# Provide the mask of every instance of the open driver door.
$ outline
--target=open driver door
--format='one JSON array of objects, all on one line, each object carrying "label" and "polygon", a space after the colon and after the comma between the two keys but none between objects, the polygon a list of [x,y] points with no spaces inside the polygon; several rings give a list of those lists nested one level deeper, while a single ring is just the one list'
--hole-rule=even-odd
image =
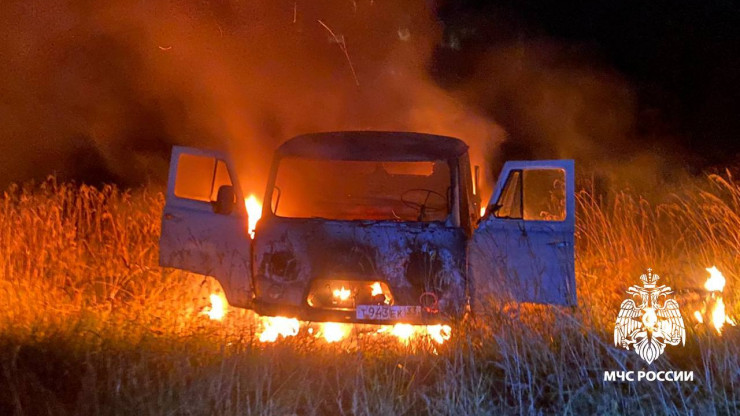
[{"label": "open driver door", "polygon": [[547,160],[543,161],[509,161],[503,167],[493,194],[469,247],[471,297],[475,308],[478,303],[488,297],[526,302],[574,306],[577,304],[574,265],[575,197],[574,161],[570,160]]},{"label": "open driver door", "polygon": [[233,165],[225,155],[219,152],[174,146],[171,157],[166,198],[162,220],[159,265],[214,277],[219,281],[230,304],[235,306],[249,307],[252,299],[252,289],[250,247],[251,239],[248,233],[248,219],[243,197]]}]

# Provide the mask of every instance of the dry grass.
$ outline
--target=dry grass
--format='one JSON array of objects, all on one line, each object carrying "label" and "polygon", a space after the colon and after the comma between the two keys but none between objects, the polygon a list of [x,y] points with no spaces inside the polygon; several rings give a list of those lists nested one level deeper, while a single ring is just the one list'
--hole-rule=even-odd
[{"label": "dry grass", "polygon": [[103,190],[49,181],[40,185],[10,188],[0,200],[0,345],[0,414],[453,414],[624,414],[694,413],[699,414],[737,414],[740,400],[735,392],[740,376],[737,354],[740,334],[730,329],[721,338],[691,323],[692,292],[679,293],[688,331],[686,348],[670,347],[652,368],[695,371],[696,380],[684,383],[603,383],[603,370],[645,369],[638,356],[611,345],[613,324],[620,301],[645,267],[651,266],[674,288],[700,287],[707,274],[703,269],[715,263],[729,279],[728,302],[732,307],[740,275],[740,185],[727,174],[685,184],[658,205],[627,193],[610,194],[606,205],[585,191],[579,193],[577,264],[580,306],[577,310],[493,303],[484,315],[454,327],[455,337],[441,347],[418,342],[408,346],[357,331],[343,344],[328,344],[307,334],[263,346],[255,338],[256,322],[248,312],[231,312],[224,322],[209,321],[201,312],[214,285],[204,279],[157,267],[157,244],[163,195],[146,189],[125,192],[109,186]]}]

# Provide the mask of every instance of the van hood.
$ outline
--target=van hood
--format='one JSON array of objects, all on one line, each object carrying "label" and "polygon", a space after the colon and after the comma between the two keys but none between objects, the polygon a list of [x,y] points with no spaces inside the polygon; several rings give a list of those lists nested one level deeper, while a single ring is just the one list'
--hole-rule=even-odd
[{"label": "van hood", "polygon": [[406,305],[419,305],[422,293],[434,293],[437,298],[440,312],[447,314],[458,313],[465,300],[465,263],[466,237],[462,229],[438,223],[416,223],[385,221],[342,221],[319,219],[267,218],[259,224],[254,242],[254,283],[256,299],[261,302],[276,303],[294,306],[306,306],[306,295],[313,279],[371,280],[386,282],[397,304]]}]

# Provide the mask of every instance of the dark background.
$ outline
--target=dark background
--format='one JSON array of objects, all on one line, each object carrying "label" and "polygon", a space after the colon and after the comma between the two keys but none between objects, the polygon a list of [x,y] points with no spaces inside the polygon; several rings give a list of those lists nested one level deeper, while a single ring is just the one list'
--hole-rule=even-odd
[{"label": "dark background", "polygon": [[[740,147],[740,9],[735,1],[602,1],[577,2],[516,0],[498,2],[450,1],[437,12],[447,26],[447,33],[464,33],[460,49],[454,52],[439,50],[433,66],[441,83],[452,86],[475,73],[472,69],[483,51],[503,42],[546,37],[560,39],[569,47],[565,59],[587,59],[618,71],[630,82],[637,94],[637,128],[642,141],[635,146],[649,146],[665,141],[689,153],[686,157],[694,168],[736,160]],[[505,110],[494,105],[486,107],[513,135],[517,131],[516,120],[512,120]],[[528,143],[511,150],[516,153],[528,153],[531,147]]]}]

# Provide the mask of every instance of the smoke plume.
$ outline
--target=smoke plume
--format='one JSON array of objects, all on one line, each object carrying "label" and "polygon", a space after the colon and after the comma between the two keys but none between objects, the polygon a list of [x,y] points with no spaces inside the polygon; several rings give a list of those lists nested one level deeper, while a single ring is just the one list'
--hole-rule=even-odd
[{"label": "smoke plume", "polygon": [[279,1],[262,3],[230,1],[191,2],[110,2],[38,0],[1,5],[4,22],[0,44],[3,98],[0,112],[6,121],[0,137],[0,180],[5,183],[57,172],[64,177],[132,184],[163,177],[171,144],[224,148],[235,155],[249,191],[262,191],[267,164],[275,145],[294,135],[308,132],[347,129],[412,130],[458,136],[478,149],[500,141],[504,133],[497,125],[434,84],[426,72],[430,54],[441,36],[441,25],[434,20],[434,10],[419,2],[330,1],[324,2]]},{"label": "smoke plume", "polygon": [[[503,158],[575,158],[579,166],[626,177],[660,175],[665,158],[656,151],[635,149],[641,134],[634,117],[640,111],[631,85],[616,72],[570,45],[545,38],[523,39],[512,36],[477,50],[467,72],[451,83],[440,83],[438,73],[459,64],[438,59],[441,51],[458,60],[459,39],[477,28],[455,32],[443,26],[432,3],[409,1],[293,1],[245,2],[230,0],[168,2],[157,0],[143,2],[71,0],[31,0],[0,4],[0,15],[5,23],[0,29],[0,78],[2,130],[0,134],[0,184],[43,177],[55,171],[59,176],[97,183],[112,181],[124,185],[164,181],[170,146],[175,144],[226,149],[235,157],[247,191],[262,193],[271,153],[278,144],[294,135],[311,132],[349,129],[410,130],[460,137],[471,146],[474,164],[483,164],[487,191]],[[502,31],[510,23],[501,18]]]}]

